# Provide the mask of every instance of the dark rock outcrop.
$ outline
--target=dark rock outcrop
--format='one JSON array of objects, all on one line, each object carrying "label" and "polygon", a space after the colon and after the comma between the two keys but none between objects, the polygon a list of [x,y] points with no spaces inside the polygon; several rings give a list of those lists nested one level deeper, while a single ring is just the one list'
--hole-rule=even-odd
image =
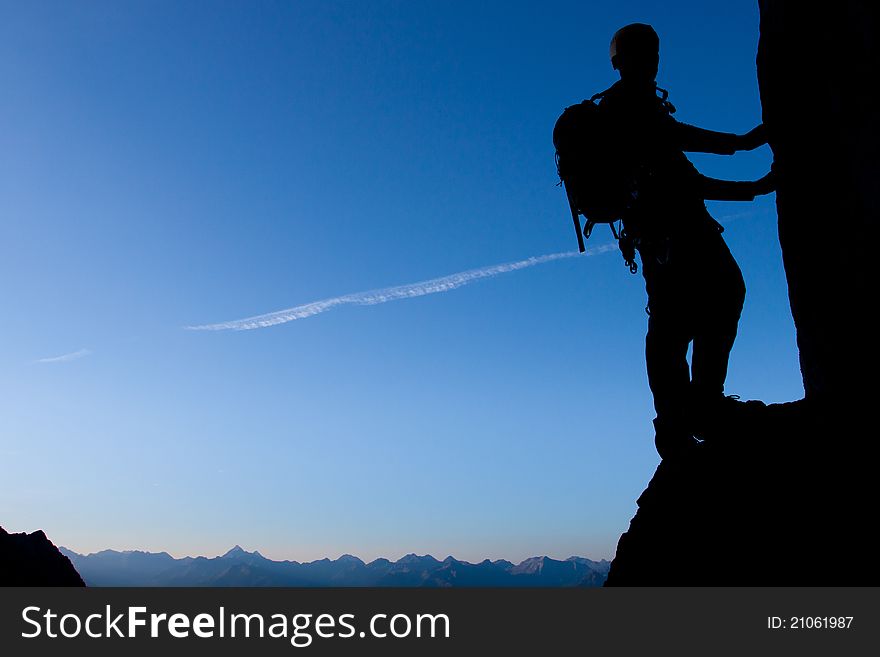
[{"label": "dark rock outcrop", "polygon": [[46,536],[42,530],[27,534],[23,533],[9,534],[0,526],[0,586],[85,586],[84,582],[71,563]]},{"label": "dark rock outcrop", "polygon": [[880,204],[876,181],[880,178],[880,134],[875,96],[877,80],[879,8],[877,3],[849,0],[829,4],[779,0],[760,0],[761,18],[757,69],[764,120],[773,152],[776,175],[779,233],[797,336],[806,397],[866,398],[865,383],[877,378],[878,354],[875,322],[865,316],[876,290],[875,252]]},{"label": "dark rock outcrop", "polygon": [[691,451],[689,456],[662,462],[638,502],[639,509],[619,543],[606,586],[797,585],[859,585],[878,583],[870,517],[867,513],[870,496],[863,467],[852,461],[853,455],[848,446],[857,436],[847,431],[844,423],[828,422],[825,411],[803,400],[786,404],[765,405],[759,402],[731,403],[711,431],[713,437]]},{"label": "dark rock outcrop", "polygon": [[880,133],[873,99],[877,64],[878,8],[872,3],[844,0],[832,5],[784,0],[761,0],[761,33],[757,64],[764,118],[774,155],[780,238],[798,344],[806,398],[789,404],[729,403],[716,414],[703,442],[687,457],[662,463],[638,502],[639,510],[619,543],[606,585],[878,585],[873,525],[877,507],[877,408],[874,380],[880,375],[876,321],[868,311],[876,291],[875,247],[880,206],[875,186],[880,176]]}]

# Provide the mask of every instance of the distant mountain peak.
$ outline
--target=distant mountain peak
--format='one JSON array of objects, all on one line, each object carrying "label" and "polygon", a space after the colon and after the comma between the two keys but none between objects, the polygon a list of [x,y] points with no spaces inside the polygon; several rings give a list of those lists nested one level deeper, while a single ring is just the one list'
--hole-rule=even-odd
[{"label": "distant mountain peak", "polygon": [[414,553],[409,553],[397,561],[396,563],[401,563],[405,564],[410,563],[441,563],[431,555],[427,554],[423,556],[420,556]]},{"label": "distant mountain peak", "polygon": [[254,557],[265,558],[257,551],[249,552],[243,549],[240,545],[236,544],[235,546],[223,554],[221,558],[231,558]]},{"label": "distant mountain peak", "polygon": [[346,562],[363,564],[364,562],[359,558],[353,555],[347,553],[340,556],[336,561],[339,562],[346,563]]}]

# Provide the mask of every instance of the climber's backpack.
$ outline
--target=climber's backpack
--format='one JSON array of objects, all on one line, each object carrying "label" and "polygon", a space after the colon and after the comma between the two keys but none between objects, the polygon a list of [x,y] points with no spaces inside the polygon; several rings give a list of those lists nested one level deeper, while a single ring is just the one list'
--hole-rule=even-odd
[{"label": "climber's backpack", "polygon": [[[616,240],[621,237],[615,226],[632,202],[635,191],[631,163],[624,162],[616,135],[618,128],[606,109],[596,102],[603,96],[604,92],[578,104],[566,108],[555,124],[553,136],[558,174],[567,196],[578,239],[579,251],[585,251],[583,236],[588,238],[596,224],[608,223]],[[584,215],[586,222],[582,231],[579,216]]]}]

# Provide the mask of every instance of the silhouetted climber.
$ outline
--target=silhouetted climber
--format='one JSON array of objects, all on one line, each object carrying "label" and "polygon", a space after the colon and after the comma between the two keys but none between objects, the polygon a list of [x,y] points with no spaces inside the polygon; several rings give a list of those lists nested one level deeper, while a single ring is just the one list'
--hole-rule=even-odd
[{"label": "silhouetted climber", "polygon": [[[599,106],[614,120],[623,160],[634,166],[636,183],[632,199],[623,216],[622,251],[639,251],[646,285],[649,318],[646,345],[647,372],[657,415],[655,444],[662,458],[673,456],[694,444],[700,416],[724,400],[724,383],[745,295],[742,273],[721,236],[723,228],[709,215],[703,200],[753,200],[756,195],[769,193],[774,187],[769,174],[756,182],[721,181],[701,175],[685,156],[683,150],[729,155],[740,150],[751,150],[767,142],[761,125],[744,135],[705,130],[676,121],[666,91],[658,88],[655,81],[659,64],[659,37],[648,24],[631,24],[619,30],[611,41],[611,62],[622,78],[599,97]],[[686,360],[689,344],[694,343],[690,371]]]}]

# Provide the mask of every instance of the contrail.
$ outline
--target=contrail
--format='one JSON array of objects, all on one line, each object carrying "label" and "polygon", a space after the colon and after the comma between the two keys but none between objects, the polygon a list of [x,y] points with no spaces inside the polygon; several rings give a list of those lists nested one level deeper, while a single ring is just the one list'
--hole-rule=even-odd
[{"label": "contrail", "polygon": [[37,363],[52,363],[67,362],[79,359],[92,354],[91,350],[83,348],[77,351],[58,356],[43,358],[34,361]]},{"label": "contrail", "polygon": [[355,293],[313,302],[278,311],[246,318],[213,324],[184,327],[189,330],[248,330],[267,327],[313,316],[345,304],[366,305],[374,305],[402,299],[411,298],[453,290],[477,280],[484,279],[554,261],[581,256],[591,256],[617,250],[617,243],[603,245],[589,249],[583,254],[573,251],[531,257],[523,260],[495,265],[461,272],[420,282]]}]

